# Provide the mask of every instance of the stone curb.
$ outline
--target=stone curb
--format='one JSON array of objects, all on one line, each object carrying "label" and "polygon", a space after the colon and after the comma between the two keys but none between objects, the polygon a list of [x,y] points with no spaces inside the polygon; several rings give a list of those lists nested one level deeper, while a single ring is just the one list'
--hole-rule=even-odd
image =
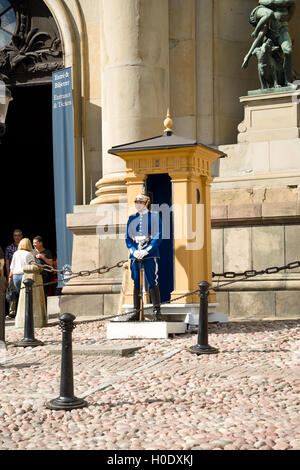
[{"label": "stone curb", "polygon": [[[104,346],[91,345],[93,346],[87,345],[83,346],[77,346],[73,347],[73,355],[96,355],[119,356],[123,357],[128,356],[134,353],[144,346],[108,346],[102,347]],[[46,351],[51,354],[57,354],[57,355],[61,354],[61,348],[62,347],[58,348],[50,348]]]}]

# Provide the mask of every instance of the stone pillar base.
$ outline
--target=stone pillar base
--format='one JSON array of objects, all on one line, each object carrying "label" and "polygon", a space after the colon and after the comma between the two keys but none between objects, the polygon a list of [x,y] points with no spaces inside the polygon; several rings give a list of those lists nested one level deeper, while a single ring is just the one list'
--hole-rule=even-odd
[{"label": "stone pillar base", "polygon": [[97,182],[96,186],[97,188],[96,194],[96,198],[91,201],[91,205],[106,204],[127,203],[127,190],[125,182],[125,172],[123,173],[114,174],[107,176],[105,176]]},{"label": "stone pillar base", "polygon": [[[299,168],[300,136],[299,114],[300,108],[300,89],[291,91],[241,97],[240,101],[244,106],[244,121],[238,125],[238,144],[224,145],[217,147],[228,156],[219,160],[214,166],[214,178],[212,186],[212,206],[214,206],[214,191],[230,189],[251,189],[277,187],[298,184],[300,175]],[[252,216],[246,213],[245,217]],[[282,202],[286,199],[282,197]]]},{"label": "stone pillar base", "polygon": [[257,94],[249,96],[244,96],[240,98],[240,102],[244,105],[244,121],[238,127],[239,132],[238,137],[238,142],[250,142],[269,141],[291,139],[299,138],[300,135],[299,130],[298,112],[300,95],[300,89],[296,88],[288,91],[279,91],[272,93]]}]

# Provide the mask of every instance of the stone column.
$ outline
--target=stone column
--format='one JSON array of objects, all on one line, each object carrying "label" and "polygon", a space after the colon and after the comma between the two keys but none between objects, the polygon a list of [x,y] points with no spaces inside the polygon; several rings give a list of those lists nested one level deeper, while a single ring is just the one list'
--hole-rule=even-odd
[{"label": "stone column", "polygon": [[[41,268],[35,265],[29,265],[24,268],[24,273],[22,281],[22,287],[24,287],[23,281],[26,279],[34,279],[33,290],[33,311],[34,327],[39,328],[43,327],[47,325],[47,315],[44,291],[43,286],[42,288],[43,280],[41,274]],[[24,328],[25,318],[25,289],[21,289],[19,299],[17,313],[15,321],[15,328]]]},{"label": "stone column", "polygon": [[196,24],[196,35],[197,39],[196,46],[197,101],[197,141],[209,145],[214,144],[215,138],[215,117],[214,113],[215,109],[214,102],[215,97],[214,88],[214,27],[215,3],[211,0],[196,0],[196,9],[197,13]]},{"label": "stone column", "polygon": [[102,79],[103,122],[102,126],[103,144],[103,177],[97,183],[96,197],[90,204],[126,202],[125,163],[117,156],[110,155],[106,152],[110,147],[161,135],[163,131],[161,124],[169,103],[169,68],[168,17],[168,0],[112,0],[108,1],[102,0],[101,4],[102,10]]},{"label": "stone column", "polygon": [[170,26],[169,30],[170,44],[170,109],[174,123],[174,127],[176,134],[187,138],[196,138],[196,33],[196,7],[195,0],[172,0],[169,3],[169,10]]}]

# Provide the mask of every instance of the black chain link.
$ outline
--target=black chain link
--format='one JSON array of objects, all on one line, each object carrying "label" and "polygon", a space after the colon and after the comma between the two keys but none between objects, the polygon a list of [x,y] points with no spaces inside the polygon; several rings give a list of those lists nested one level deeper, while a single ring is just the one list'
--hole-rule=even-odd
[{"label": "black chain link", "polygon": [[279,267],[269,267],[263,270],[247,270],[243,272],[237,272],[239,273],[234,272],[212,273],[212,277],[221,277],[231,279],[233,279],[237,277],[251,277],[259,275],[268,274],[275,274],[281,271],[291,269],[295,269],[300,267],[300,261],[296,261],[289,263],[286,265]]},{"label": "black chain link", "polygon": [[[244,279],[239,279],[210,288],[210,290],[216,291],[223,287],[224,287],[233,283],[240,282],[259,275],[270,274],[276,274],[281,271],[300,268],[300,261],[294,261],[280,267],[269,267],[263,270],[247,270],[243,272],[235,272],[231,271],[220,273],[216,273],[212,272],[212,278],[216,278],[216,277],[228,279],[236,279],[237,277],[241,277]],[[68,269],[59,270],[48,266],[46,267],[42,267],[42,269],[48,272],[56,272],[62,274],[68,273],[67,280],[73,279],[79,277],[86,277],[95,274],[104,274],[115,268],[121,268],[129,260],[123,260],[110,267],[102,266],[93,270],[82,270],[75,273]],[[171,300],[163,302],[162,305],[166,303],[171,303],[199,292],[199,289]],[[57,284],[58,280],[34,285],[33,288],[41,287],[54,284]],[[136,311],[134,310],[126,313],[103,318],[103,320],[111,318],[119,317],[123,315],[127,315]],[[150,308],[152,307],[145,307],[145,310]],[[25,287],[21,287],[21,289],[25,289]],[[5,295],[3,292],[1,295]]]},{"label": "black chain link", "polygon": [[31,263],[39,267],[48,272],[52,273],[56,272],[59,274],[68,274],[67,277],[69,279],[76,277],[81,277],[88,276],[94,274],[104,274],[117,267],[120,268],[129,260],[123,260],[110,267],[105,266],[105,265],[100,267],[93,270],[83,270],[74,273],[72,270],[67,268],[63,269],[56,269],[49,266],[42,266],[38,264],[34,263]]},{"label": "black chain link", "polygon": [[[93,270],[82,270],[78,272],[74,273],[70,270],[66,268],[67,269],[61,270],[56,270],[53,268],[49,269],[45,268],[42,267],[42,269],[48,272],[55,272],[55,271],[62,274],[68,273],[68,276],[66,278],[61,280],[66,280],[68,281],[75,278],[80,277],[87,277],[93,274],[100,274],[98,275],[104,274],[110,271],[115,268],[121,268],[127,260],[123,260],[110,267],[102,266]],[[55,284],[59,281],[57,280],[46,283],[40,284],[39,284],[32,286],[35,287],[39,287],[48,285]],[[22,287],[23,290],[26,287]],[[36,265],[40,267],[42,266],[38,265]]]},{"label": "black chain link", "polygon": [[238,277],[243,277],[243,279],[239,279],[223,284],[211,288],[216,291],[220,290],[220,288],[238,282],[240,282],[259,275],[269,274],[276,274],[281,271],[286,270],[300,268],[300,261],[295,261],[283,266],[279,267],[269,267],[263,270],[247,270],[241,273],[230,272],[218,273],[212,273],[213,278],[217,277],[221,277],[227,279],[234,279]]}]

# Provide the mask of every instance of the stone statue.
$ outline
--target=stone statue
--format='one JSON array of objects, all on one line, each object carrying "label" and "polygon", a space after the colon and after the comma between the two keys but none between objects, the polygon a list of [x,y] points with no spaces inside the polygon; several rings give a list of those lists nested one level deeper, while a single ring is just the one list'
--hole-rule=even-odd
[{"label": "stone statue", "polygon": [[258,71],[261,89],[272,88],[276,88],[282,86],[279,84],[283,82],[282,63],[278,63],[278,61],[274,59],[273,53],[279,49],[278,47],[274,47],[273,43],[271,39],[267,39],[260,47],[255,48],[251,55],[256,55],[258,62]]},{"label": "stone statue", "polygon": [[[292,41],[288,29],[288,24],[294,13],[296,5],[296,0],[259,0],[259,5],[251,12],[250,19],[250,23],[256,28],[252,34],[254,41],[243,62],[242,67],[246,68],[252,55],[257,55],[259,63],[259,75],[261,80],[261,75],[268,76],[268,80],[263,80],[264,83],[272,83],[276,86],[290,86],[292,82],[292,61],[291,57],[292,51]],[[271,43],[265,44],[269,39],[272,43],[272,52],[271,49]],[[275,77],[275,68],[277,75],[277,80]],[[270,76],[274,77],[270,82]],[[261,87],[266,89],[266,86]]]}]

